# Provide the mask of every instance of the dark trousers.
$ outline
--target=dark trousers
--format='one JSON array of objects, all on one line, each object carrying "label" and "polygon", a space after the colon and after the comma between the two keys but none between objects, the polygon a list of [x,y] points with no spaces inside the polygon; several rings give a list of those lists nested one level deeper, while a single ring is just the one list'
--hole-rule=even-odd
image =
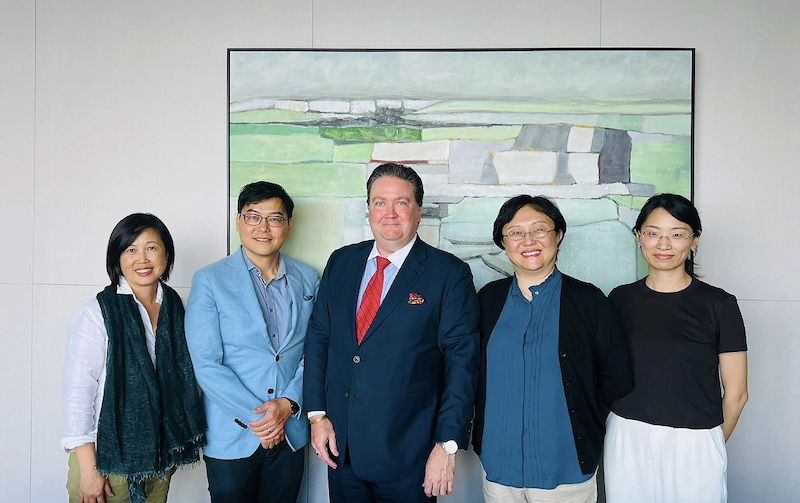
[{"label": "dark trousers", "polygon": [[349,461],[349,452],[345,452],[344,463],[340,463],[336,470],[328,468],[330,503],[428,503],[437,501],[435,497],[427,497],[422,486],[424,478],[424,463],[418,474],[409,478],[391,481],[372,482],[361,479],[356,476]]},{"label": "dark trousers", "polygon": [[293,453],[285,441],[272,449],[265,449],[261,446],[249,457],[240,459],[222,460],[204,456],[207,472],[209,488],[212,503],[296,503],[304,469],[304,447]]}]

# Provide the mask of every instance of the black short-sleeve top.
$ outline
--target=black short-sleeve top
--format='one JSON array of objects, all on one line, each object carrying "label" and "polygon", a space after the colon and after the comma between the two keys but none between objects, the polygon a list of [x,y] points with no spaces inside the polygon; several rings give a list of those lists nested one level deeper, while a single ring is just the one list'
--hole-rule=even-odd
[{"label": "black short-sleeve top", "polygon": [[644,279],[614,289],[609,296],[628,339],[633,364],[635,387],[631,393],[615,401],[609,408],[620,416],[653,424],[682,428],[710,429],[723,423],[718,354],[726,352],[747,351],[744,323],[735,297],[721,289],[707,284],[695,278],[686,289],[672,293],[659,293],[647,287]]}]

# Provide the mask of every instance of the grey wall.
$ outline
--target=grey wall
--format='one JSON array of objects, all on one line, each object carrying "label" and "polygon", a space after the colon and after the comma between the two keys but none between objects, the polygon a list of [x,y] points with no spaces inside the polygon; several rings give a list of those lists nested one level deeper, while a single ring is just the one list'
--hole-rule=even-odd
[{"label": "grey wall", "polygon": [[[324,2],[202,1],[3,0],[0,4],[0,266],[0,378],[3,400],[0,409],[0,502],[63,502],[67,460],[58,447],[61,430],[61,389],[66,325],[70,315],[106,284],[103,256],[108,233],[121,216],[137,210],[159,214],[175,235],[178,259],[171,283],[185,298],[194,270],[226,254],[226,49],[230,47],[297,48],[649,47],[697,47],[695,199],[705,223],[699,258],[707,281],[738,295],[749,332],[751,400],[729,445],[731,499],[733,503],[797,501],[793,487],[800,479],[800,456],[793,425],[800,414],[800,381],[791,373],[800,352],[796,326],[800,326],[800,228],[793,210],[800,181],[800,100],[795,89],[800,78],[800,3],[795,0],[581,0],[407,1],[329,0]],[[202,467],[177,474],[170,502],[208,502]],[[477,466],[472,453],[460,456],[457,493],[443,501],[479,501]],[[324,502],[325,474],[313,460],[303,500]]]}]

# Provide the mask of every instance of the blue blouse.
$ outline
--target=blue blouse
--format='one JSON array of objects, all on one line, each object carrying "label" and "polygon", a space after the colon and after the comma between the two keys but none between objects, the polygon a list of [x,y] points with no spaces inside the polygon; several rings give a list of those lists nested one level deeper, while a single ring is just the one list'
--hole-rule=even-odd
[{"label": "blue blouse", "polygon": [[562,484],[580,483],[590,479],[593,474],[583,475],[580,468],[564,393],[558,353],[559,319],[562,276],[557,269],[541,284],[530,288],[533,300],[529,301],[523,296],[515,280],[510,289],[505,305],[489,340],[487,351],[485,427],[480,458],[489,480],[503,485],[522,488],[552,489]]}]

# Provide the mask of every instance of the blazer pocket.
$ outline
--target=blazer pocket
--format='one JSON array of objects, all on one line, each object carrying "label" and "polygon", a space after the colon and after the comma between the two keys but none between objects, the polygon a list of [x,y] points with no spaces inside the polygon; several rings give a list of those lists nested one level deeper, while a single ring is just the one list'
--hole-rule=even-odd
[{"label": "blazer pocket", "polygon": [[394,395],[393,402],[393,409],[397,410],[418,409],[423,409],[432,405],[433,401],[433,393],[429,390],[422,391]]}]

